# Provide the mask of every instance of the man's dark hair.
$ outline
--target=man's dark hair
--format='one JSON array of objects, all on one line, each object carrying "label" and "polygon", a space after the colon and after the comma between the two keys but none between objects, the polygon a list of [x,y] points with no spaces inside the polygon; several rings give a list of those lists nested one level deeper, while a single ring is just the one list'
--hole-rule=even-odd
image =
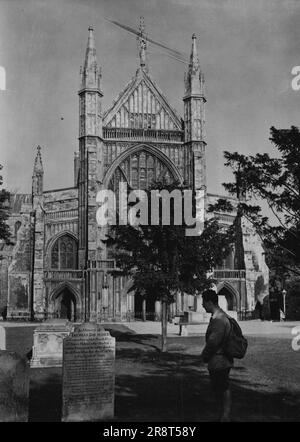
[{"label": "man's dark hair", "polygon": [[211,289],[207,289],[202,293],[202,297],[205,302],[207,302],[211,301],[214,305],[218,305],[218,295],[215,291]]}]

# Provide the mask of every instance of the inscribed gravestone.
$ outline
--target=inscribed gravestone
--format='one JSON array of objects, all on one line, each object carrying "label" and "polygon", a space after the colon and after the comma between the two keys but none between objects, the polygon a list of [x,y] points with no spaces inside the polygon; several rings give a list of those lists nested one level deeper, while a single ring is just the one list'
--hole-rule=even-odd
[{"label": "inscribed gravestone", "polygon": [[27,361],[15,353],[2,350],[0,350],[0,422],[28,422],[28,409],[29,387],[29,367]]},{"label": "inscribed gravestone", "polygon": [[113,418],[114,414],[115,359],[115,339],[98,324],[94,323],[84,323],[75,327],[75,331],[63,340],[63,402],[62,421],[95,421]]}]

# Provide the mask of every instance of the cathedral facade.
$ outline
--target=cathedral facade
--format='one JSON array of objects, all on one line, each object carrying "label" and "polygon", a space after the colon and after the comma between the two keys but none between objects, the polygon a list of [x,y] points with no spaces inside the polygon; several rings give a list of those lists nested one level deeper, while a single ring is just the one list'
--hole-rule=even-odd
[{"label": "cathedral facade", "polygon": [[[97,191],[105,189],[117,190],[120,182],[124,182],[132,189],[145,189],[154,181],[162,178],[186,184],[203,195],[203,208],[220,196],[207,193],[206,180],[205,103],[204,77],[199,64],[195,35],[193,35],[190,60],[185,77],[185,93],[183,97],[183,118],[178,116],[149,74],[147,55],[147,41],[142,22],[138,31],[139,54],[139,65],[134,76],[108,110],[102,110],[102,99],[103,95],[101,71],[97,61],[93,30],[90,26],[84,65],[81,70],[81,86],[79,92],[79,149],[74,158],[74,187],[46,191],[43,184],[44,172],[41,149],[37,148],[32,177],[32,194],[16,194],[11,196],[9,225],[11,229],[14,246],[0,245],[1,263],[0,310],[6,313],[8,319],[42,319],[58,317],[72,320],[125,321],[143,318],[155,320],[160,318],[160,302],[140,300],[130,289],[131,282],[112,271],[116,264],[110,257],[102,241],[104,233],[102,228],[97,225],[96,216],[97,206],[96,199]],[[251,315],[257,299],[262,299],[268,292],[268,269],[265,263],[264,252],[259,239],[251,227],[242,221],[242,238],[243,260],[238,259],[234,246],[231,253],[220,268],[213,271],[221,306],[228,310],[235,310],[241,318]],[[174,316],[189,310],[201,310],[198,300],[188,294],[178,294],[176,301],[170,308],[170,315]],[[225,225],[231,224],[234,218],[233,214],[219,213],[219,220]]]}]

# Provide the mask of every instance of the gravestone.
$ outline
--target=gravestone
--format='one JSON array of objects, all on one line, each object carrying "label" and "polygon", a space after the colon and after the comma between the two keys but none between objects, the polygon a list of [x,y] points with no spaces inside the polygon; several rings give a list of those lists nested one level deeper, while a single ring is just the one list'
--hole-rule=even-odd
[{"label": "gravestone", "polygon": [[25,357],[32,351],[34,330],[37,326],[37,324],[23,323],[8,322],[0,324],[0,349],[18,353],[20,356]]},{"label": "gravestone", "polygon": [[32,358],[30,364],[30,368],[53,367],[62,367],[63,339],[68,337],[74,326],[66,319],[52,319],[44,322],[35,329],[33,339]]},{"label": "gravestone", "polygon": [[28,362],[17,354],[13,352],[9,352],[5,350],[0,350],[0,422],[28,422],[28,409],[29,387],[29,369]]},{"label": "gravestone", "polygon": [[95,421],[111,419],[114,415],[114,396],[115,374],[115,339],[97,323],[85,323],[76,326],[74,331],[63,342],[63,392],[62,421]]}]

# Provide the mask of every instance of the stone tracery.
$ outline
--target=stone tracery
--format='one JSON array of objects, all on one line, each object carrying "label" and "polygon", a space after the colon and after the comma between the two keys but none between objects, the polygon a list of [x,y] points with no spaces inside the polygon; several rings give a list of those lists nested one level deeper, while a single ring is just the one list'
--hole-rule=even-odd
[{"label": "stone tracery", "polygon": [[77,243],[70,235],[65,235],[58,238],[54,244],[52,248],[51,255],[51,269],[76,269],[77,265]]},{"label": "stone tracery", "polygon": [[154,182],[164,179],[169,183],[176,180],[172,172],[164,162],[151,153],[144,150],[140,150],[127,156],[118,166],[115,170],[109,184],[109,188],[116,192],[118,189],[119,182],[126,182],[131,189],[146,189]]}]

